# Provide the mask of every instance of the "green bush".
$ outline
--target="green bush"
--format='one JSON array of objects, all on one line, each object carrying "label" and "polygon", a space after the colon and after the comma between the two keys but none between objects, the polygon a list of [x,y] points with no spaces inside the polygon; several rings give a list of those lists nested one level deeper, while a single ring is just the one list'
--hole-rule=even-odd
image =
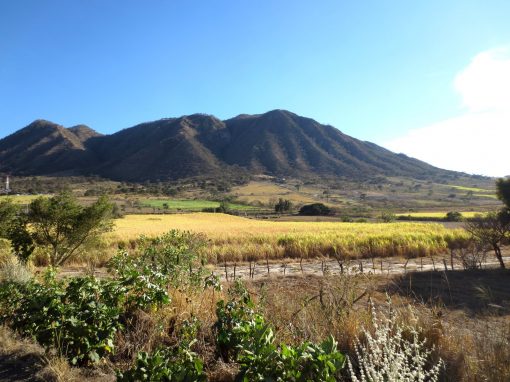
[{"label": "green bush", "polygon": [[205,274],[203,251],[207,243],[206,239],[204,235],[186,231],[172,230],[165,234],[157,237],[149,237],[143,236],[139,239],[139,243],[142,253],[139,258],[140,264],[145,264],[152,267],[156,267],[169,277],[169,284],[181,290],[190,287],[202,287]]},{"label": "green bush", "polygon": [[232,299],[226,303],[221,300],[217,306],[217,315],[218,319],[215,325],[217,336],[217,344],[219,352],[225,360],[234,359],[240,366],[240,371],[237,377],[238,381],[246,382],[253,381],[302,381],[335,382],[345,363],[345,356],[337,350],[337,343],[331,336],[319,345],[307,342],[295,347],[282,344],[278,347],[274,342],[274,332],[263,316],[254,312],[254,305],[247,291],[237,284],[234,291],[229,291]]},{"label": "green bush", "polygon": [[145,310],[149,309],[153,310],[161,306],[170,302],[170,298],[168,294],[168,290],[169,276],[156,264],[152,265],[145,263],[143,259],[130,257],[126,252],[119,252],[116,256],[111,259],[108,265],[110,271],[125,289],[125,309],[129,311],[137,309]]},{"label": "green bush", "polygon": [[61,355],[67,357],[73,365],[86,365],[96,362],[101,358],[113,351],[115,334],[122,326],[119,319],[122,309],[124,290],[118,282],[114,281],[98,280],[92,277],[83,277],[75,278],[67,284],[63,281],[57,281],[54,273],[49,272],[43,283],[32,281],[24,284],[10,283],[2,284],[0,288],[0,296],[3,302],[0,307],[1,311],[0,317],[3,323],[6,323],[22,334],[33,337],[44,347],[48,349],[53,348]]}]

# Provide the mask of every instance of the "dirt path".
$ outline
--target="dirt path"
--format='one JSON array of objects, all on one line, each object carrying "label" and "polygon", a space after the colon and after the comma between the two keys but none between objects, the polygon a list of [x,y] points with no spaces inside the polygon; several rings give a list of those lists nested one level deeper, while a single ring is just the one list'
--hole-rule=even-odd
[{"label": "dirt path", "polygon": [[[435,270],[439,271],[452,270],[452,265],[449,258],[438,257],[434,258],[426,257],[428,258],[417,258],[406,261],[400,258],[380,258],[344,261],[342,264],[335,260],[326,259],[322,261],[318,260],[307,262],[263,263],[243,264],[241,265],[229,264],[221,266],[219,265],[214,268],[214,273],[218,275],[224,280],[228,278],[230,280],[236,278],[251,278],[256,279],[265,277],[297,275],[301,274],[306,275],[330,275],[346,273],[350,274],[365,273],[394,275],[417,271],[430,271]],[[482,268],[496,268],[500,265],[495,258],[490,257],[482,264]],[[454,260],[453,269],[457,270],[464,269],[460,261]],[[510,255],[503,258],[507,265],[510,261]]]},{"label": "dirt path", "polygon": [[[452,270],[452,265],[449,258],[443,257],[414,258],[407,261],[401,258],[377,258],[371,259],[349,260],[342,263],[331,259],[304,261],[300,263],[300,261],[264,262],[236,264],[230,263],[212,266],[209,268],[223,280],[232,280],[236,278],[249,279],[247,278],[258,279],[266,277],[279,277],[297,275],[323,275],[368,273],[388,275],[403,274],[409,272],[438,270],[436,271]],[[68,267],[61,270],[60,276],[64,277],[77,276],[92,272],[83,267]],[[493,256],[489,256],[487,260],[482,264],[482,268],[496,268],[500,265]],[[107,269],[103,268],[98,268],[92,271],[96,277],[108,277]],[[454,260],[453,269],[458,270],[464,269],[460,261]],[[503,258],[506,264],[510,264],[510,255]]]}]

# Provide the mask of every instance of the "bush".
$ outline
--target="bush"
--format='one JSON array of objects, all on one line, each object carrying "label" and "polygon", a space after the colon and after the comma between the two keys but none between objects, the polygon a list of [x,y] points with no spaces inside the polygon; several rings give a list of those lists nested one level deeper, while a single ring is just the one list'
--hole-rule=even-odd
[{"label": "bush", "polygon": [[[46,273],[42,282],[31,279],[24,283],[14,277],[10,277],[0,284],[0,323],[5,324],[24,335],[32,337],[48,350],[53,349],[76,365],[89,365],[113,353],[116,334],[137,310],[152,311],[170,302],[168,291],[169,284],[181,290],[192,287],[208,287],[219,288],[218,278],[211,276],[206,278],[197,253],[204,244],[200,236],[188,232],[172,231],[158,238],[144,239],[142,247],[143,251],[141,256],[135,258],[122,251],[108,263],[114,279],[99,280],[91,276],[74,278],[69,281],[56,279],[56,269],[50,267]],[[173,375],[188,375],[187,371],[193,364],[198,376],[201,372],[201,361],[195,359],[189,348],[192,342],[189,332],[181,335],[181,344],[187,343],[187,349],[181,347],[172,353],[171,360],[180,359],[181,366],[175,365],[170,367],[181,367],[179,372],[172,369]],[[152,363],[150,355],[141,355],[140,362]],[[174,380],[203,380],[183,378]]]},{"label": "bush", "polygon": [[340,370],[344,367],[345,357],[337,349],[337,342],[331,336],[319,345],[307,342],[295,347],[282,344],[278,347],[274,342],[274,331],[261,314],[257,314],[254,310],[254,305],[247,291],[241,284],[237,283],[229,292],[231,300],[226,303],[221,300],[217,306],[217,314],[218,320],[215,325],[217,333],[217,343],[218,349],[223,358],[228,361],[232,357],[240,366],[240,370],[237,380],[245,382],[254,381],[303,381],[332,382],[336,381]]},{"label": "bush", "polygon": [[50,269],[43,283],[33,281],[25,284],[13,283],[3,283],[0,289],[0,296],[4,302],[0,308],[0,319],[22,334],[34,337],[45,349],[55,349],[59,354],[68,358],[72,364],[81,365],[86,365],[97,362],[100,358],[112,352],[114,347],[113,343],[117,330],[122,327],[119,318],[124,291],[116,281],[100,281],[92,277],[82,277],[73,279],[68,285],[55,279],[55,273]]},{"label": "bush", "polygon": [[[397,318],[389,302],[390,316],[378,315],[372,304],[372,322],[375,330],[373,334],[365,329],[363,333],[365,339],[363,343],[358,340],[355,346],[358,370],[356,370],[348,357],[349,372],[353,382],[392,381],[405,381],[414,382],[437,381],[443,364],[441,360],[429,368],[431,350],[427,349],[424,340],[420,340],[420,333],[416,328],[409,326],[403,326],[398,324]],[[405,338],[407,333],[410,339]]]},{"label": "bush", "polygon": [[458,222],[463,220],[463,217],[461,213],[456,211],[451,211],[446,214],[446,221],[453,222]]},{"label": "bush", "polygon": [[188,287],[202,287],[205,274],[203,252],[207,243],[207,241],[204,235],[187,231],[172,230],[165,234],[157,237],[150,238],[142,236],[139,240],[139,245],[141,249],[142,253],[139,259],[139,263],[151,267],[155,267],[169,277],[170,284],[181,290]]},{"label": "bush", "polygon": [[0,262],[0,282],[11,282],[24,283],[30,281],[33,276],[31,272],[27,267],[26,264],[20,262],[17,258],[11,255],[4,260],[5,261]]},{"label": "bush", "polygon": [[314,204],[304,205],[299,211],[299,215],[312,216],[325,216],[332,215],[332,210],[328,207],[326,206],[322,203],[312,203]]}]

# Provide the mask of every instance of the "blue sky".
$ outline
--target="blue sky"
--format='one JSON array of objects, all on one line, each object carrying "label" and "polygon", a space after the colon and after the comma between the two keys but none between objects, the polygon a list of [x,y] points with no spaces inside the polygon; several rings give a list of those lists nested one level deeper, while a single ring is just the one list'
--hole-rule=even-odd
[{"label": "blue sky", "polygon": [[[510,94],[499,89],[510,76],[510,42],[510,1],[467,0],[429,1],[390,0],[354,1],[326,0],[319,1],[283,0],[232,1],[92,0],[0,0],[0,137],[9,134],[40,117],[68,126],[84,123],[103,133],[110,133],[140,122],[198,112],[212,114],[224,119],[243,113],[258,113],[281,108],[331,124],[350,135],[375,142],[446,168],[493,175],[510,174],[500,157],[492,162],[485,157],[473,158],[465,147],[478,144],[489,123],[496,126],[494,134],[509,131]],[[449,144],[471,124],[473,128],[450,156],[437,156],[439,139]],[[493,86],[483,89],[481,100],[473,101],[481,85],[491,81]],[[479,103],[488,97],[494,102],[481,108]]]}]

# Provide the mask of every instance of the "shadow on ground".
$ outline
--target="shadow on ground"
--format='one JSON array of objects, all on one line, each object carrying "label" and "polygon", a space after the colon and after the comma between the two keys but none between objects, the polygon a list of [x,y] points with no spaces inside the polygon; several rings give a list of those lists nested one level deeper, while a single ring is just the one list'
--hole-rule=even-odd
[{"label": "shadow on ground", "polygon": [[461,309],[470,314],[510,314],[510,270],[496,269],[489,269],[485,270],[445,271],[411,272],[394,279],[392,283],[382,288],[391,294],[399,294],[430,305],[441,305],[451,309]]},{"label": "shadow on ground", "polygon": [[10,355],[0,355],[0,382],[15,381],[19,382],[38,381],[35,377],[36,373],[42,369],[40,356],[36,354],[25,354],[20,356]]}]

